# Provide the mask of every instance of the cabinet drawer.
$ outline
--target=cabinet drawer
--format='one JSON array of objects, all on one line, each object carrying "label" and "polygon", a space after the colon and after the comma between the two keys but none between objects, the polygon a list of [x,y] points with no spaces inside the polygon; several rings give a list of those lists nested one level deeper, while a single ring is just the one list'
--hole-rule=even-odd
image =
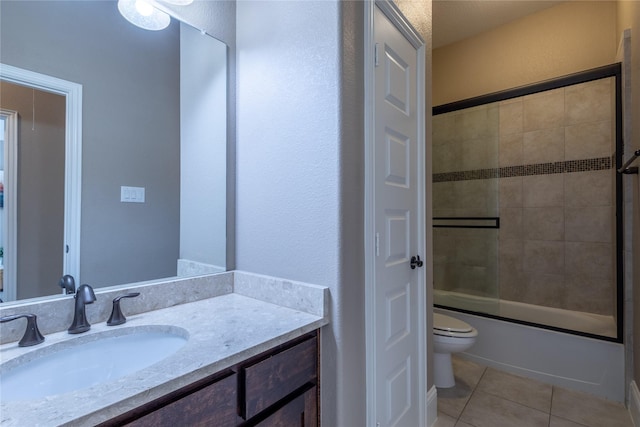
[{"label": "cabinet drawer", "polygon": [[317,376],[317,340],[315,336],[290,348],[252,365],[242,369],[242,378],[244,378],[244,395],[242,411],[245,420],[254,416],[304,385],[315,381]]},{"label": "cabinet drawer", "polygon": [[237,415],[237,375],[233,373],[227,377],[187,395],[152,412],[126,425],[128,427],[146,427],[151,426],[155,427],[198,426],[213,426],[220,427],[236,425]]},{"label": "cabinet drawer", "polygon": [[270,415],[262,421],[256,424],[256,427],[313,427],[318,427],[317,406],[317,389],[313,385],[310,389]]}]

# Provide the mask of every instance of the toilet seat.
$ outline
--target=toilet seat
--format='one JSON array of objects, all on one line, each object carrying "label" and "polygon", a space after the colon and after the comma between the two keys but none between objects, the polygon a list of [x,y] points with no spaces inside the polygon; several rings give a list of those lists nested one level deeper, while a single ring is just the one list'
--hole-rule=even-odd
[{"label": "toilet seat", "polygon": [[477,330],[461,320],[448,316],[437,313],[434,313],[434,323],[433,330],[434,334],[447,337],[456,337],[465,338],[477,336]]}]

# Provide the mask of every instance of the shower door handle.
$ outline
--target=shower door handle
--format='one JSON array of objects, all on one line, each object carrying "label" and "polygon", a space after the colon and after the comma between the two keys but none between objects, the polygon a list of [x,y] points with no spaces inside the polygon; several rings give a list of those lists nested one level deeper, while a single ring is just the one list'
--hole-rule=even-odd
[{"label": "shower door handle", "polygon": [[411,257],[410,265],[411,269],[415,269],[417,267],[422,267],[423,265],[423,261],[421,260],[419,255],[417,255]]}]

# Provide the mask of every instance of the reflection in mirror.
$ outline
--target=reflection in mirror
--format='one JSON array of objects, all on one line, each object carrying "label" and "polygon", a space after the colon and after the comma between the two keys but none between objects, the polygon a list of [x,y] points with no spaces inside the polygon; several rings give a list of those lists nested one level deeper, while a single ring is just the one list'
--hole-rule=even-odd
[{"label": "reflection in mirror", "polygon": [[[75,272],[77,284],[86,283],[100,287],[172,277],[224,271],[226,262],[226,64],[227,48],[223,43],[175,20],[163,31],[147,31],[133,26],[119,14],[115,1],[88,2],[68,1],[4,1],[0,2],[0,63],[82,85],[82,122],[77,124],[82,142],[81,214],[79,243],[68,246],[68,253],[78,252],[79,266]],[[18,298],[60,294],[59,276],[70,272],[62,262],[68,243],[59,234],[45,239],[56,249],[49,250],[40,245],[41,255],[57,269],[28,280],[22,277],[18,266],[15,280]],[[18,159],[29,137],[43,144],[51,141],[32,129],[46,128],[44,111],[51,106],[44,96],[53,94],[41,87],[42,95],[24,83],[22,88],[30,92],[22,111],[18,111]],[[28,216],[41,219],[60,215],[60,193],[51,193],[34,207],[17,213],[17,247],[24,245],[21,223]],[[46,154],[36,151],[44,162],[56,171],[44,174],[40,181],[54,181],[54,176],[69,165],[68,157],[63,166],[53,164],[54,158],[65,158],[64,153]],[[32,271],[45,271],[39,260],[29,258],[17,249],[18,264]],[[18,174],[41,166],[19,163]],[[70,132],[68,119],[60,133]],[[0,99],[5,100],[5,85],[3,81]],[[128,191],[126,187],[142,189],[137,191]]]}]

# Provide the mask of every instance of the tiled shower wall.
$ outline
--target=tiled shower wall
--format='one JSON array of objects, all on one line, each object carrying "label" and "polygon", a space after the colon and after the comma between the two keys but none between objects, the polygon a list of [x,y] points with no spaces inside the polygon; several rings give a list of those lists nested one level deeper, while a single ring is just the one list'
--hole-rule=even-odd
[{"label": "tiled shower wall", "polygon": [[467,229],[439,228],[434,230],[435,268],[435,288],[534,304],[609,315],[615,314],[615,184],[612,157],[615,150],[615,78],[607,78],[441,115],[434,117],[434,217],[500,216],[500,229]]}]

